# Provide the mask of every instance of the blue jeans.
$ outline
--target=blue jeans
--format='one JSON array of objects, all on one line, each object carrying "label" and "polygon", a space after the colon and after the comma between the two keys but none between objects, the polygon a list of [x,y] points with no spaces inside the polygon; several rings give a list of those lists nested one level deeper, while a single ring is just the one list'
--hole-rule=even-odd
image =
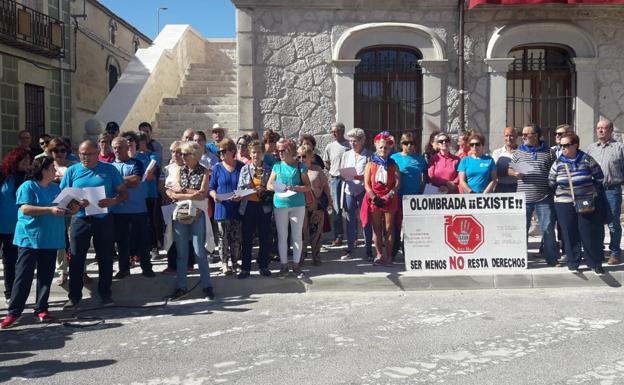
[{"label": "blue jeans", "polygon": [[556,214],[562,231],[566,253],[566,263],[569,267],[578,268],[581,262],[581,245],[582,245],[587,266],[591,268],[602,265],[602,241],[601,234],[603,226],[597,213],[582,215],[577,214],[573,203],[555,203]]},{"label": "blue jeans", "polygon": [[205,288],[211,287],[210,274],[208,262],[207,253],[204,246],[205,242],[205,215],[200,215],[198,219],[191,224],[183,224],[177,221],[173,222],[174,239],[177,251],[176,282],[176,288],[183,289],[187,289],[187,268],[189,249],[188,251],[189,241],[192,241],[193,248],[196,256],[196,261],[199,265],[202,287]]},{"label": "blue jeans", "polygon": [[552,264],[556,263],[558,256],[558,247],[556,242],[555,227],[555,212],[553,198],[549,197],[539,202],[526,204],[526,222],[527,234],[530,227],[532,216],[534,212],[536,213],[538,222],[543,235],[542,237],[544,257],[547,263]]},{"label": "blue jeans", "polygon": [[[355,247],[355,243],[358,231],[358,221],[360,216],[360,212],[365,192],[363,192],[357,196],[345,194],[345,209],[347,212],[346,224],[347,234],[347,251],[352,252]],[[367,257],[368,256],[372,255],[372,225],[370,221],[365,228],[364,226],[365,245]]]},{"label": "blue jeans", "polygon": [[341,196],[342,182],[340,178],[330,177],[329,180],[330,187],[330,191],[333,203],[332,225],[334,232],[334,238],[339,240],[343,240],[344,229],[343,231],[342,213],[342,209],[339,209],[340,203],[342,198]]},{"label": "blue jeans", "polygon": [[608,224],[610,235],[610,239],[609,248],[611,256],[615,256],[619,258],[621,254],[620,244],[622,235],[622,229],[620,221],[622,198],[622,191],[621,187],[613,189],[609,189],[605,191],[611,214],[611,220]]}]

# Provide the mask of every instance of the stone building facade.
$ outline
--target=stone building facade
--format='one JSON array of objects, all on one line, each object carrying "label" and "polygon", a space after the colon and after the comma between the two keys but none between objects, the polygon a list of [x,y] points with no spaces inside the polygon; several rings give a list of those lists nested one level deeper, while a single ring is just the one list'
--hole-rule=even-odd
[{"label": "stone building facade", "polygon": [[[313,2],[301,0],[233,0],[237,11],[239,127],[259,129],[270,128],[292,137],[306,132],[315,135],[325,144],[330,124],[337,119],[349,128],[354,127],[358,105],[355,97],[361,53],[373,47],[395,47],[412,49],[419,54],[419,91],[418,126],[424,139],[436,128],[456,133],[460,127],[458,112],[460,92],[458,88],[458,9],[456,0],[390,0],[382,1],[321,0]],[[465,12],[465,110],[466,128],[485,133],[490,149],[502,145],[502,128],[511,124],[520,127],[545,111],[541,104],[552,96],[547,92],[560,92],[554,97],[566,112],[562,115],[556,105],[549,106],[549,124],[570,123],[581,137],[582,146],[593,140],[593,128],[600,115],[613,120],[617,127],[624,125],[624,12],[623,6],[599,6],[542,5],[538,6],[480,6]],[[522,77],[536,54],[565,55],[567,77],[556,84],[557,74],[552,70],[547,85],[532,73]],[[532,56],[523,64],[515,60],[520,52]],[[549,64],[540,62],[535,69],[543,75]],[[531,100],[525,100],[528,86],[541,92],[531,91]],[[513,108],[527,106],[521,113],[509,112]],[[556,91],[563,84],[566,91]]]}]

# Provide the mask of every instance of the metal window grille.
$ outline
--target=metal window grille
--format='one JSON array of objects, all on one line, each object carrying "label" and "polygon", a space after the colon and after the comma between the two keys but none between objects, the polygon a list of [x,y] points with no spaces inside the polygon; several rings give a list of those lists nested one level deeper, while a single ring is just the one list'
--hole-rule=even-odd
[{"label": "metal window grille", "polygon": [[554,132],[557,126],[565,123],[573,125],[573,110],[575,75],[574,67],[571,61],[571,53],[563,47],[533,46],[527,46],[511,50],[510,55],[516,59],[510,66],[507,78],[507,121],[510,126],[520,129],[526,124],[535,123],[542,128],[542,134],[545,142],[550,145],[554,144]]},{"label": "metal window grille", "polygon": [[372,140],[375,134],[384,130],[392,132],[397,142],[403,132],[413,132],[418,140],[417,149],[421,147],[422,125],[422,73],[418,61],[423,58],[419,51],[404,47],[372,47],[360,51],[356,57],[360,62],[355,69],[354,84],[354,91],[355,127],[361,128],[366,132],[368,145],[372,145]]},{"label": "metal window grille", "polygon": [[25,129],[30,132],[33,138],[39,138],[37,137],[45,132],[45,113],[44,92],[44,88],[42,87],[30,84],[25,84]]},{"label": "metal window grille", "polygon": [[108,83],[109,89],[109,93],[113,89],[117,82],[119,77],[119,73],[117,67],[113,65],[109,65],[108,70],[108,75],[109,85]]}]

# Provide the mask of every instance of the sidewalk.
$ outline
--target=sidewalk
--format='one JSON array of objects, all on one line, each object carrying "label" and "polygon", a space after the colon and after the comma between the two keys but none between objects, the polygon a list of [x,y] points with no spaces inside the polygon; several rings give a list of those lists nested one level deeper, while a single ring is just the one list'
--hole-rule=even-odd
[{"label": "sidewalk", "polygon": [[[395,263],[394,267],[374,267],[370,262],[363,259],[339,260],[345,249],[329,249],[322,253],[323,265],[314,267],[308,258],[302,267],[307,277],[299,280],[293,276],[284,279],[261,277],[256,270],[252,272],[252,276],[241,281],[234,276],[226,276],[221,273],[218,264],[211,265],[212,278],[215,291],[219,297],[245,296],[268,293],[302,293],[310,291],[389,291],[442,290],[510,289],[601,286],[610,287],[620,287],[624,279],[624,264],[616,266],[605,266],[606,275],[598,276],[584,267],[583,273],[571,273],[564,267],[549,267],[535,255],[540,239],[536,237],[529,237],[529,268],[524,270],[494,272],[487,270],[464,272],[453,274],[442,272],[423,274],[406,272],[402,260]],[[138,267],[132,269],[132,275],[123,279],[113,281],[113,297],[119,303],[151,303],[158,302],[173,291],[174,276],[160,274],[166,266],[166,258],[154,262],[154,270],[158,275],[154,278],[147,278],[142,276]],[[85,286],[84,296],[87,300],[97,288],[97,266],[93,261],[94,256],[89,254],[88,274],[95,279],[92,284]],[[67,299],[67,286],[61,287],[53,283],[50,301],[61,303]],[[189,286],[192,287],[200,278],[197,270],[189,275]],[[196,289],[188,298],[200,297],[201,291]],[[272,262],[271,267],[274,273],[279,269],[279,263]],[[35,288],[33,284],[29,304],[34,300]],[[355,255],[365,254],[361,246]],[[6,306],[2,302],[1,309]]]}]

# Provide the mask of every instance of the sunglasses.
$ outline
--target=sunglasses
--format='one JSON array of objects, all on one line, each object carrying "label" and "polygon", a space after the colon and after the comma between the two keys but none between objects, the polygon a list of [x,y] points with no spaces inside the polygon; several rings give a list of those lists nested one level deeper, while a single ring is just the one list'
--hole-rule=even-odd
[{"label": "sunglasses", "polygon": [[303,159],[307,159],[307,155],[300,155],[296,157],[298,158],[297,159],[301,160]]},{"label": "sunglasses", "polygon": [[557,132],[556,131],[555,136],[562,136],[566,133],[564,132]]},{"label": "sunglasses", "polygon": [[54,153],[67,153],[67,150],[63,148],[56,148],[51,150]]},{"label": "sunglasses", "polygon": [[218,154],[216,155],[223,156],[229,151],[225,150],[220,150],[216,153]]},{"label": "sunglasses", "polygon": [[48,141],[40,141],[39,144],[42,145],[46,145],[50,143],[50,140],[46,140]]},{"label": "sunglasses", "polygon": [[535,135],[535,133],[522,133],[523,138],[524,137],[527,137]]},{"label": "sunglasses", "polygon": [[414,145],[414,142],[412,141],[405,141],[401,143],[403,144],[402,145],[410,146],[408,145]]},{"label": "sunglasses", "polygon": [[448,139],[444,139],[442,140],[438,140],[437,143],[440,144],[446,144],[450,143],[450,140]]},{"label": "sunglasses", "polygon": [[561,148],[567,148],[571,146],[573,146],[573,144],[571,143],[568,143],[564,144],[560,144]]},{"label": "sunglasses", "polygon": [[469,144],[471,148],[472,147],[480,147],[482,144],[479,142],[473,142]]}]

